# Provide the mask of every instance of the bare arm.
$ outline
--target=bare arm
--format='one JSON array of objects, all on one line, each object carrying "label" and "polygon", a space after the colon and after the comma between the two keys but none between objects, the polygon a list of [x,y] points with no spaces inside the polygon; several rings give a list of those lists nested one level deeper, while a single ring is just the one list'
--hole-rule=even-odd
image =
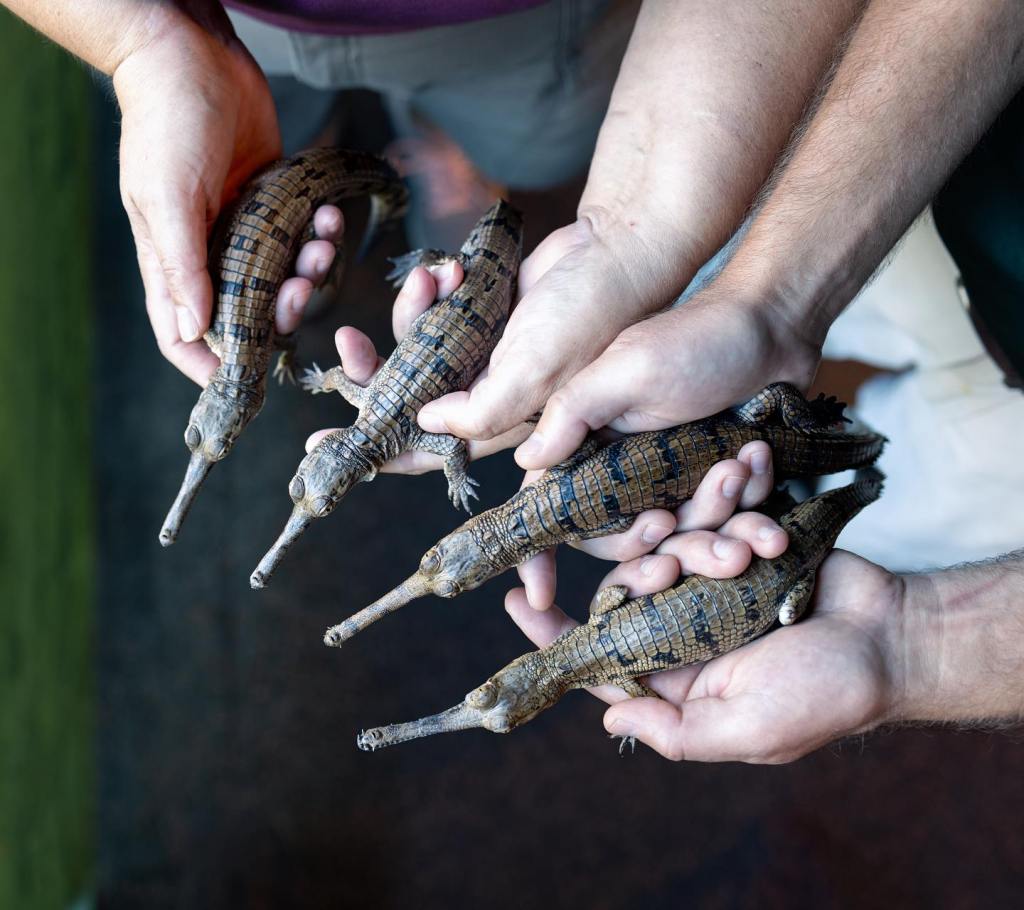
[{"label": "bare arm", "polygon": [[521,299],[490,362],[489,375],[469,393],[457,393],[423,408],[420,425],[433,432],[451,431],[469,438],[486,439],[506,430],[541,408],[550,395],[590,362],[626,327],[671,301],[739,223],[803,111],[838,42],[863,4],[858,0],[781,0],[757,4],[716,0],[648,0],[643,5],[611,99],[575,222],[550,235],[524,264],[520,276]]},{"label": "bare arm", "polygon": [[[219,362],[200,339],[212,316],[212,289],[207,266],[207,234],[223,205],[255,170],[280,155],[280,137],[272,100],[263,74],[237,39],[220,3],[213,0],[108,0],[0,0],[16,14],[111,78],[121,111],[120,190],[134,235],[149,317],[160,350],[174,365],[203,385]],[[284,282],[277,300],[277,329],[285,334],[295,329],[315,283],[326,275],[342,225],[340,211],[325,207],[315,216],[319,239],[304,246],[296,266],[297,276]]]},{"label": "bare arm", "polygon": [[832,321],[850,301],[1024,81],[1024,5],[1016,0],[964,4],[953,0],[889,0],[871,3],[817,112],[754,220],[729,269],[731,279],[771,288],[771,295],[793,323],[804,323],[814,344],[820,344]]},{"label": "bare arm", "polygon": [[893,710],[894,719],[917,721],[975,722],[998,721],[1018,722],[1024,718],[1024,549],[990,561],[906,578],[901,628],[897,638],[902,647],[901,691]]},{"label": "bare arm", "polygon": [[519,462],[528,469],[550,466],[574,450],[589,428],[606,425],[625,430],[650,429],[698,418],[743,398],[772,381],[787,380],[804,385],[812,378],[826,330],[1024,80],[1024,4],[1012,0],[965,4],[951,0],[876,0],[867,8],[816,111],[774,179],[731,259],[717,279],[683,306],[623,331],[600,358],[552,398],[532,440],[519,450]]}]

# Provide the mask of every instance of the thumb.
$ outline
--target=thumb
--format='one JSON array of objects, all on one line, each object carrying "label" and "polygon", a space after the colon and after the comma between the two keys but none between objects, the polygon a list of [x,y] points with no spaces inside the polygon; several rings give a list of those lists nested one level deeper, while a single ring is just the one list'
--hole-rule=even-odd
[{"label": "thumb", "polygon": [[154,206],[141,213],[146,222],[151,240],[161,267],[172,302],[181,339],[187,343],[198,339],[209,327],[212,304],[212,284],[207,268],[207,253],[206,206],[200,195],[173,194],[167,197],[157,211]]},{"label": "thumb", "polygon": [[604,727],[610,734],[618,736],[633,736],[670,760],[713,761],[748,761],[755,758],[759,731],[741,697],[727,700],[714,697],[705,697],[684,702],[678,707],[665,700],[650,698],[629,699],[614,705],[604,713]]},{"label": "thumb", "polygon": [[517,368],[504,363],[498,368],[488,367],[468,391],[450,393],[426,404],[420,411],[417,418],[421,429],[433,433],[448,433],[470,440],[490,440],[520,425],[535,413],[539,403],[535,401],[536,390],[531,388],[527,377]]},{"label": "thumb", "polygon": [[577,450],[589,432],[608,425],[626,413],[636,411],[638,393],[648,387],[638,375],[639,361],[645,358],[643,352],[635,351],[631,361],[623,354],[610,348],[590,365],[578,373],[564,386],[551,396],[533,433],[516,451],[515,458],[519,465],[526,470],[548,468],[561,462]]}]

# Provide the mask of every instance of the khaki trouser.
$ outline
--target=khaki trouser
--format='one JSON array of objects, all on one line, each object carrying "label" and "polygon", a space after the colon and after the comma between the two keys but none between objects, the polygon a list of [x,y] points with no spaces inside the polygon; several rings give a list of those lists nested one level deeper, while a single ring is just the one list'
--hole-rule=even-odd
[{"label": "khaki trouser", "polygon": [[289,31],[235,12],[230,14],[238,34],[269,77],[291,77],[301,85],[277,83],[283,129],[288,143],[289,126],[308,112],[310,135],[330,103],[321,93],[356,87],[372,89],[382,94],[399,137],[414,134],[416,118],[425,118],[457,142],[476,166],[493,181],[518,189],[544,189],[580,174],[588,165],[638,7],[636,0],[553,0],[545,5],[518,13],[462,24],[386,35],[326,36]]}]

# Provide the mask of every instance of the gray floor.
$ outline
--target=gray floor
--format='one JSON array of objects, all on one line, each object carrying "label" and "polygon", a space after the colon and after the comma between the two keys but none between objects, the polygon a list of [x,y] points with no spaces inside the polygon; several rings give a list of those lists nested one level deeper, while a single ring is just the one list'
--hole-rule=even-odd
[{"label": "gray floor", "polygon": [[[457,523],[439,476],[381,479],[356,490],[331,518],[312,528],[265,592],[250,592],[247,575],[289,514],[286,487],[309,431],[351,418],[339,400],[277,389],[230,459],[213,471],[177,545],[164,552],[155,537],[187,461],[181,434],[197,391],[157,355],[144,314],[127,226],[117,204],[113,129],[106,120],[99,158],[98,267],[99,370],[96,393],[100,535],[99,649],[100,669],[100,906],[113,908],[442,907],[697,907],[1007,906],[1024,883],[1024,781],[1021,745],[1004,736],[911,730],[834,748],[787,767],[673,765],[644,750],[622,759],[601,731],[599,704],[579,693],[508,738],[474,730],[368,755],[357,751],[353,740],[360,727],[418,716],[449,705],[527,647],[500,607],[508,576],[454,602],[423,601],[369,631],[340,653],[319,644],[323,629],[407,575],[428,545]],[[304,357],[330,363],[333,325],[351,321],[387,344],[389,317],[381,257],[402,247],[394,236],[349,275],[346,310],[311,328],[301,343]],[[569,553],[561,565],[562,600],[580,611],[605,567]],[[519,484],[511,459],[500,456],[475,467],[485,505],[497,504]],[[547,198],[524,200],[534,239],[560,216]]]}]

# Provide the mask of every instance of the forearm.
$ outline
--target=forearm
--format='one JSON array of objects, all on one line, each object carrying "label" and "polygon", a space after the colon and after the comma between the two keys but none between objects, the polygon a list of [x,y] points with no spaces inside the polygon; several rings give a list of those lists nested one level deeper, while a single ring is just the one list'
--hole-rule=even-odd
[{"label": "forearm", "polygon": [[899,693],[894,706],[894,719],[912,721],[946,721],[953,722],[1021,720],[1024,716],[1024,549],[995,560],[907,578],[896,663],[905,670],[896,682]]},{"label": "forearm", "polygon": [[221,5],[213,0],[183,0],[179,2],[142,0],[0,0],[9,9],[44,34],[101,72],[111,76],[127,56],[175,29],[201,26],[204,30],[225,40],[233,36],[233,31]]},{"label": "forearm", "polygon": [[833,319],[848,304],[1024,80],[1024,5],[1017,0],[965,3],[954,0],[874,0],[864,14],[820,104],[756,214],[742,243],[721,277],[727,287],[751,288],[779,304],[789,326],[801,326],[819,345]]},{"label": "forearm", "polygon": [[737,226],[788,139],[839,44],[863,4],[860,0],[781,0],[760,4],[714,0],[645,0],[614,89],[580,205],[580,216],[589,219],[603,244],[628,270],[637,261],[636,284],[656,277],[666,283],[658,307],[683,287]]}]

